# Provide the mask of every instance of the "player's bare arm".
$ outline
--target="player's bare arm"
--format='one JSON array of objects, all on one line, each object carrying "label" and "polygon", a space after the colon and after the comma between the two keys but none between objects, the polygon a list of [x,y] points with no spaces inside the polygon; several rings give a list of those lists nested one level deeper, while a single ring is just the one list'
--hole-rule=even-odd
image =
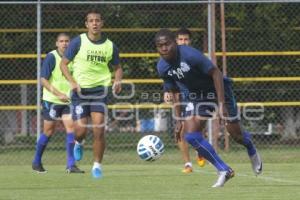
[{"label": "player's bare arm", "polygon": [[113,85],[112,90],[113,88],[113,92],[117,94],[121,92],[122,88],[121,81],[122,83],[123,71],[120,65],[114,65],[115,76]]},{"label": "player's bare arm", "polygon": [[173,101],[175,113],[176,119],[177,117],[176,122],[176,124],[174,132],[175,136],[175,138],[176,142],[181,141],[182,137],[181,137],[183,125],[183,123],[181,119],[181,105],[179,95],[181,93],[177,92],[173,92]]},{"label": "player's bare arm", "polygon": [[164,92],[164,102],[168,104],[173,104],[175,113],[176,121],[176,123],[174,131],[174,135],[176,142],[181,141],[181,134],[183,126],[183,124],[181,120],[180,121],[181,114],[180,116],[181,111],[180,100],[179,95],[181,94],[177,91],[166,91],[168,92]]},{"label": "player's bare arm", "polygon": [[214,82],[215,90],[216,88],[217,99],[219,110],[219,112],[221,119],[228,116],[227,110],[225,106],[224,86],[223,76],[221,71],[216,67],[213,67],[209,72],[209,73],[212,77]]},{"label": "player's bare arm", "polygon": [[62,93],[58,90],[52,85],[50,83],[47,79],[43,78],[41,78],[41,82],[43,87],[44,87],[50,92],[57,96],[61,101],[66,102],[70,102],[70,98],[66,95],[63,93]]},{"label": "player's bare arm", "polygon": [[70,62],[67,58],[63,57],[60,64],[60,68],[62,72],[65,77],[69,82],[71,86],[71,90],[75,91],[80,92],[80,87],[76,81],[74,79],[70,73],[68,67],[68,65]]}]

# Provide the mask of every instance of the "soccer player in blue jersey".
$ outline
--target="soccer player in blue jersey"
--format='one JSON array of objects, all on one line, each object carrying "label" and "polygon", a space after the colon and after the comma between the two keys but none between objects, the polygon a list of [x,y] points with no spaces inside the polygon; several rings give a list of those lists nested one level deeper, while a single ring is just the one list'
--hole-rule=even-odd
[{"label": "soccer player in blue jersey", "polygon": [[[41,73],[41,82],[43,86],[43,97],[42,112],[44,120],[43,123],[43,133],[41,133],[36,146],[36,150],[33,162],[32,163],[32,169],[39,173],[43,173],[47,172],[44,168],[42,162],[42,156],[50,138],[54,134],[56,125],[58,120],[62,120],[63,123],[66,130],[66,142],[67,160],[67,164],[66,171],[69,173],[85,173],[81,170],[75,165],[75,160],[73,155],[74,141],[75,143],[73,121],[70,112],[70,100],[69,96],[70,92],[70,88],[69,84],[65,78],[62,74],[60,70],[60,64],[61,58],[70,41],[70,37],[64,33],[60,33],[57,37],[56,41],[56,45],[57,49],[49,52],[43,62]],[[70,65],[67,67],[71,67],[71,63]]]},{"label": "soccer player in blue jersey", "polygon": [[[175,91],[179,90],[182,104],[185,113],[184,124],[184,137],[186,141],[196,149],[198,153],[215,166],[218,172],[218,178],[216,182],[212,187],[222,187],[228,179],[234,176],[234,172],[217,154],[214,149],[204,138],[201,132],[201,127],[203,127],[206,119],[212,117],[212,113],[217,110],[227,130],[236,142],[244,146],[247,150],[252,166],[253,171],[257,175],[262,172],[262,161],[253,143],[252,143],[250,134],[242,129],[239,122],[240,118],[238,114],[236,102],[233,95],[231,81],[222,75],[221,71],[205,56],[199,51],[191,47],[183,45],[177,45],[175,35],[169,29],[162,29],[155,35],[155,44],[160,57],[157,66],[158,73],[164,82],[164,91]],[[180,106],[176,106],[176,113],[180,113]]]},{"label": "soccer player in blue jersey", "polygon": [[[75,122],[76,143],[74,149],[74,155],[76,160],[81,160],[83,151],[83,142],[87,133],[88,117],[91,117],[93,133],[93,147],[94,163],[92,169],[92,176],[95,178],[101,178],[103,174],[101,164],[106,145],[104,133],[105,131],[105,116],[107,113],[107,96],[108,88],[111,83],[111,73],[109,68],[110,64],[114,70],[114,82],[112,88],[114,93],[118,93],[121,92],[121,81],[123,73],[119,60],[119,53],[117,48],[113,42],[106,37],[101,31],[103,24],[101,13],[96,10],[91,10],[86,14],[85,25],[88,31],[74,38],[71,42],[65,53],[61,63],[61,69],[64,75],[70,83],[73,93],[71,98],[72,106],[72,115]],[[71,75],[67,66],[73,60],[73,74]]]},{"label": "soccer player in blue jersey", "polygon": [[[179,148],[182,154],[182,157],[185,163],[184,164],[184,168],[182,172],[187,174],[193,172],[192,162],[191,161],[189,153],[189,148],[188,143],[184,140],[183,135],[184,135],[183,131],[183,127],[180,127],[184,124],[183,123],[179,121],[177,121],[175,131],[174,129],[175,135],[180,134],[180,137],[176,138],[175,138]],[[192,35],[190,30],[186,28],[181,28],[176,31],[176,43],[179,45],[191,45],[191,37]],[[172,100],[179,97],[179,93],[177,92],[170,92],[168,91],[164,93],[164,101],[167,103],[172,103],[171,99]],[[197,164],[202,168],[205,164],[205,160],[202,156],[198,155],[197,156]],[[175,101],[179,102],[179,98]],[[177,131],[181,131],[178,134]]]}]

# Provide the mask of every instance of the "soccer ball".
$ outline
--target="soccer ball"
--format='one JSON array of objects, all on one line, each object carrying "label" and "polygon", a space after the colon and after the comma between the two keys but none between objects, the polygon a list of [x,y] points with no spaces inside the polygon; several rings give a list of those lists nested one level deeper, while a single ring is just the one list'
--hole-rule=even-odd
[{"label": "soccer ball", "polygon": [[161,157],[164,151],[164,145],[160,138],[154,135],[147,135],[140,139],[137,146],[137,152],[139,156],[142,160],[149,161],[154,161]]}]

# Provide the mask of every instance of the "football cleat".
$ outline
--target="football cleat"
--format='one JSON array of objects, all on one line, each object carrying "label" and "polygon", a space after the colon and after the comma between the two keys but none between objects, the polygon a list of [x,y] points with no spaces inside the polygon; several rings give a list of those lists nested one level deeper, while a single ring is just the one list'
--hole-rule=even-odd
[{"label": "football cleat", "polygon": [[86,172],[80,169],[75,165],[72,166],[67,168],[66,171],[68,173],[84,173]]},{"label": "football cleat", "polygon": [[223,187],[226,182],[231,178],[234,177],[234,171],[231,169],[230,169],[226,171],[219,171],[218,173],[218,177],[217,182],[211,187],[215,188],[219,187]]},{"label": "football cleat", "polygon": [[255,175],[258,175],[262,173],[262,161],[260,156],[257,151],[255,155],[254,153],[254,155],[250,157],[251,162],[253,171]]},{"label": "football cleat", "polygon": [[83,146],[81,144],[75,143],[74,148],[74,157],[76,161],[80,161],[82,159],[83,155]]},{"label": "football cleat", "polygon": [[204,167],[206,163],[206,162],[205,158],[201,156],[197,156],[197,163],[200,167]]},{"label": "football cleat", "polygon": [[45,170],[42,164],[36,164],[32,163],[32,169],[38,173],[47,173],[47,170]]},{"label": "football cleat", "polygon": [[102,170],[101,168],[96,168],[98,167],[92,169],[92,176],[96,179],[98,179],[102,178],[103,175]]},{"label": "football cleat", "polygon": [[182,173],[188,174],[193,172],[193,170],[191,166],[187,165],[187,167],[186,165],[182,171]]}]

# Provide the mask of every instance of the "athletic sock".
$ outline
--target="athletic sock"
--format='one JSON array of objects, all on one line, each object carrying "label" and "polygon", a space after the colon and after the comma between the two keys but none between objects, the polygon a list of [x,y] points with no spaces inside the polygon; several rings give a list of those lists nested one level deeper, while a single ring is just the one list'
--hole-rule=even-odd
[{"label": "athletic sock", "polygon": [[72,133],[67,133],[66,136],[66,145],[65,143],[66,147],[67,161],[67,166],[68,168],[75,165],[75,160],[73,151],[75,142],[75,138],[74,133],[70,132]]},{"label": "athletic sock", "polygon": [[81,146],[84,145],[85,141],[86,140],[83,140],[80,142],[75,139],[75,135],[74,137],[75,143],[76,144]]},{"label": "athletic sock", "polygon": [[36,145],[36,150],[33,162],[33,164],[41,164],[42,156],[45,149],[48,143],[49,139],[50,138],[43,133],[41,133],[41,134]]},{"label": "athletic sock", "polygon": [[247,151],[250,158],[252,156],[256,153],[256,149],[251,139],[251,134],[249,134],[249,133],[245,131],[243,134],[243,144],[247,149]]},{"label": "athletic sock", "polygon": [[93,169],[98,168],[102,169],[101,168],[101,163],[97,162],[94,162],[93,167]]},{"label": "athletic sock", "polygon": [[192,167],[192,163],[190,162],[186,162],[184,166],[187,167]]},{"label": "athletic sock", "polygon": [[202,132],[191,132],[185,134],[185,140],[194,147],[197,151],[199,155],[201,155],[212,164],[215,166],[218,171],[226,171],[230,168],[229,167],[217,154],[211,144],[206,141],[203,137],[201,133]]}]

